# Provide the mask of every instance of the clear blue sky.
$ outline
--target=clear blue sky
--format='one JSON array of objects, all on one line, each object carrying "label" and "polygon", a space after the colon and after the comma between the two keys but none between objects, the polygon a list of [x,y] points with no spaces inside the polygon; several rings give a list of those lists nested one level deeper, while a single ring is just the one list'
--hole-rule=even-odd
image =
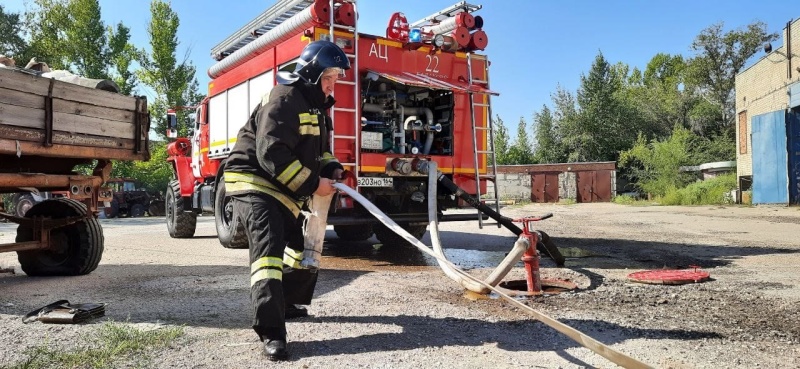
[{"label": "clear blue sky", "polygon": [[[717,22],[724,22],[726,30],[742,27],[756,20],[765,22],[770,32],[781,32],[787,21],[800,17],[797,0],[672,0],[668,1],[620,0],[541,1],[537,0],[475,0],[468,3],[484,5],[476,14],[484,18],[489,45],[485,52],[492,62],[491,88],[502,95],[493,99],[493,112],[500,115],[507,127],[514,127],[522,116],[530,126],[532,114],[546,104],[551,105],[550,97],[559,85],[573,92],[579,87],[580,75],[588,72],[597,53],[601,52],[610,63],[620,62],[643,69],[652,56],[660,52],[691,56],[690,45],[700,31]],[[273,4],[272,0],[171,0],[172,5],[182,22],[179,29],[180,57],[187,50],[191,50],[190,59],[197,68],[201,89],[208,81],[206,70],[216,62],[209,55],[212,47]],[[453,4],[457,0],[359,0],[359,29],[366,33],[383,35],[392,12],[403,11],[411,23]],[[148,46],[146,27],[149,20],[149,0],[100,0],[103,19],[108,24],[122,22],[131,28],[133,42],[141,47]],[[7,12],[23,11],[26,0],[2,0]],[[772,45],[776,48],[782,44],[782,39]]]}]

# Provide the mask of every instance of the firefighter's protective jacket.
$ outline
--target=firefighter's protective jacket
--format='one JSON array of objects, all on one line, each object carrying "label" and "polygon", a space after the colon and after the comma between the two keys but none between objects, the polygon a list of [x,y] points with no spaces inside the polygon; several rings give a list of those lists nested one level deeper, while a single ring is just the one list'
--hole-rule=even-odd
[{"label": "firefighter's protective jacket", "polygon": [[335,103],[331,97],[326,98],[319,85],[310,85],[299,81],[291,85],[276,85],[253,112],[248,121],[238,133],[236,144],[226,161],[224,174],[227,193],[233,196],[250,192],[266,193],[282,203],[297,217],[302,206],[318,187],[320,176],[330,178],[334,170],[343,168],[329,151],[328,132],[332,129],[330,117],[325,112]]}]

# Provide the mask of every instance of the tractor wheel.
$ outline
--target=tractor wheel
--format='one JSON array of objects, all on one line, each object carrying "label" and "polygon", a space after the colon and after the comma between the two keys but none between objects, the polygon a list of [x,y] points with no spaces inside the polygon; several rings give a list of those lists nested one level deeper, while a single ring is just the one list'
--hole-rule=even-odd
[{"label": "tractor wheel", "polygon": [[105,207],[104,210],[107,219],[116,218],[119,214],[119,203],[117,199],[113,198],[110,204],[110,206]]},{"label": "tractor wheel", "polygon": [[166,214],[164,208],[165,210],[165,202],[162,200],[158,200],[156,201],[152,201],[149,206],[147,211],[148,211],[149,216],[155,217],[158,216],[163,216]]},{"label": "tractor wheel", "polygon": [[131,208],[129,212],[129,216],[132,217],[136,218],[144,216],[145,212],[145,208],[144,205],[140,204],[134,204]]},{"label": "tractor wheel", "polygon": [[19,217],[25,217],[26,212],[34,206],[36,202],[32,195],[27,193],[18,195],[13,203],[14,214]]},{"label": "tractor wheel", "polygon": [[[412,247],[414,246],[405,239],[381,223],[379,223],[374,226],[374,232],[379,241],[385,245],[395,245],[403,247],[409,246]],[[425,234],[427,230],[427,224],[418,225],[400,224],[399,225],[417,239],[421,239]]]},{"label": "tractor wheel", "polygon": [[215,198],[214,211],[215,223],[219,241],[225,248],[238,249],[245,249],[249,247],[249,242],[247,238],[244,226],[235,215],[233,211],[233,199],[226,194],[224,178],[221,178],[217,186]]},{"label": "tractor wheel", "polygon": [[368,224],[361,225],[337,225],[333,227],[339,239],[343,241],[363,241],[369,239],[374,234],[372,225]]},{"label": "tractor wheel", "polygon": [[[96,269],[101,259],[104,247],[104,237],[98,219],[91,217],[63,227],[52,229],[50,233],[50,249],[44,250],[18,251],[18,258],[22,269],[28,276],[71,276],[88,274]],[[75,200],[66,198],[59,198],[44,201],[33,206],[28,212],[26,218],[41,217],[55,219],[87,215],[87,209],[85,205]],[[21,224],[17,230],[16,242],[34,241],[35,237],[33,228]]]},{"label": "tractor wheel", "polygon": [[196,213],[184,211],[184,203],[185,199],[180,195],[180,189],[178,181],[171,181],[168,188],[166,196],[166,211],[167,225],[169,233],[172,238],[189,238],[193,237],[196,229],[197,215]]}]

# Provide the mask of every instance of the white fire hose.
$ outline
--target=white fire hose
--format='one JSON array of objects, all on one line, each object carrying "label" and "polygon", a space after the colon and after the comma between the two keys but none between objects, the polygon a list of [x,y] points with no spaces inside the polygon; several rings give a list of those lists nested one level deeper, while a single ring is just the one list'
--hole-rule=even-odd
[{"label": "white fire hose", "polygon": [[438,221],[436,217],[436,182],[439,174],[435,162],[431,161],[429,169],[429,218],[433,250],[406,231],[359,193],[355,190],[342,183],[335,183],[335,187],[357,201],[378,220],[399,235],[423,252],[435,258],[446,275],[471,291],[493,291],[512,304],[522,309],[532,315],[538,320],[612,362],[625,368],[652,368],[651,366],[619,352],[581,332],[558,321],[526,305],[510,296],[508,290],[495,287],[517,262],[522,254],[528,246],[528,241],[522,237],[515,242],[514,247],[509,254],[485,281],[476,278],[462,270],[448,260],[443,253],[439,237],[438,226]]}]

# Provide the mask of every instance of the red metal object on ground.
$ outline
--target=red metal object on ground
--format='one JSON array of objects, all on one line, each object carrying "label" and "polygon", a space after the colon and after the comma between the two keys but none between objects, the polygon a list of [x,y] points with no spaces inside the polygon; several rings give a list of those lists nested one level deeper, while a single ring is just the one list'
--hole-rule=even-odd
[{"label": "red metal object on ground", "polygon": [[548,218],[550,216],[538,217],[531,216],[522,218],[514,219],[514,222],[519,222],[523,223],[522,231],[522,236],[526,237],[529,241],[529,246],[523,255],[522,260],[524,264],[526,271],[527,291],[530,293],[541,293],[542,287],[539,266],[539,254],[537,249],[537,245],[539,241],[538,237],[538,233],[532,230],[531,223],[537,221]]},{"label": "red metal object on ground", "polygon": [[710,278],[710,274],[701,270],[695,265],[692,270],[651,270],[632,273],[628,275],[628,279],[635,282],[653,284],[661,284],[678,285],[692,283],[698,283],[706,281]]}]

